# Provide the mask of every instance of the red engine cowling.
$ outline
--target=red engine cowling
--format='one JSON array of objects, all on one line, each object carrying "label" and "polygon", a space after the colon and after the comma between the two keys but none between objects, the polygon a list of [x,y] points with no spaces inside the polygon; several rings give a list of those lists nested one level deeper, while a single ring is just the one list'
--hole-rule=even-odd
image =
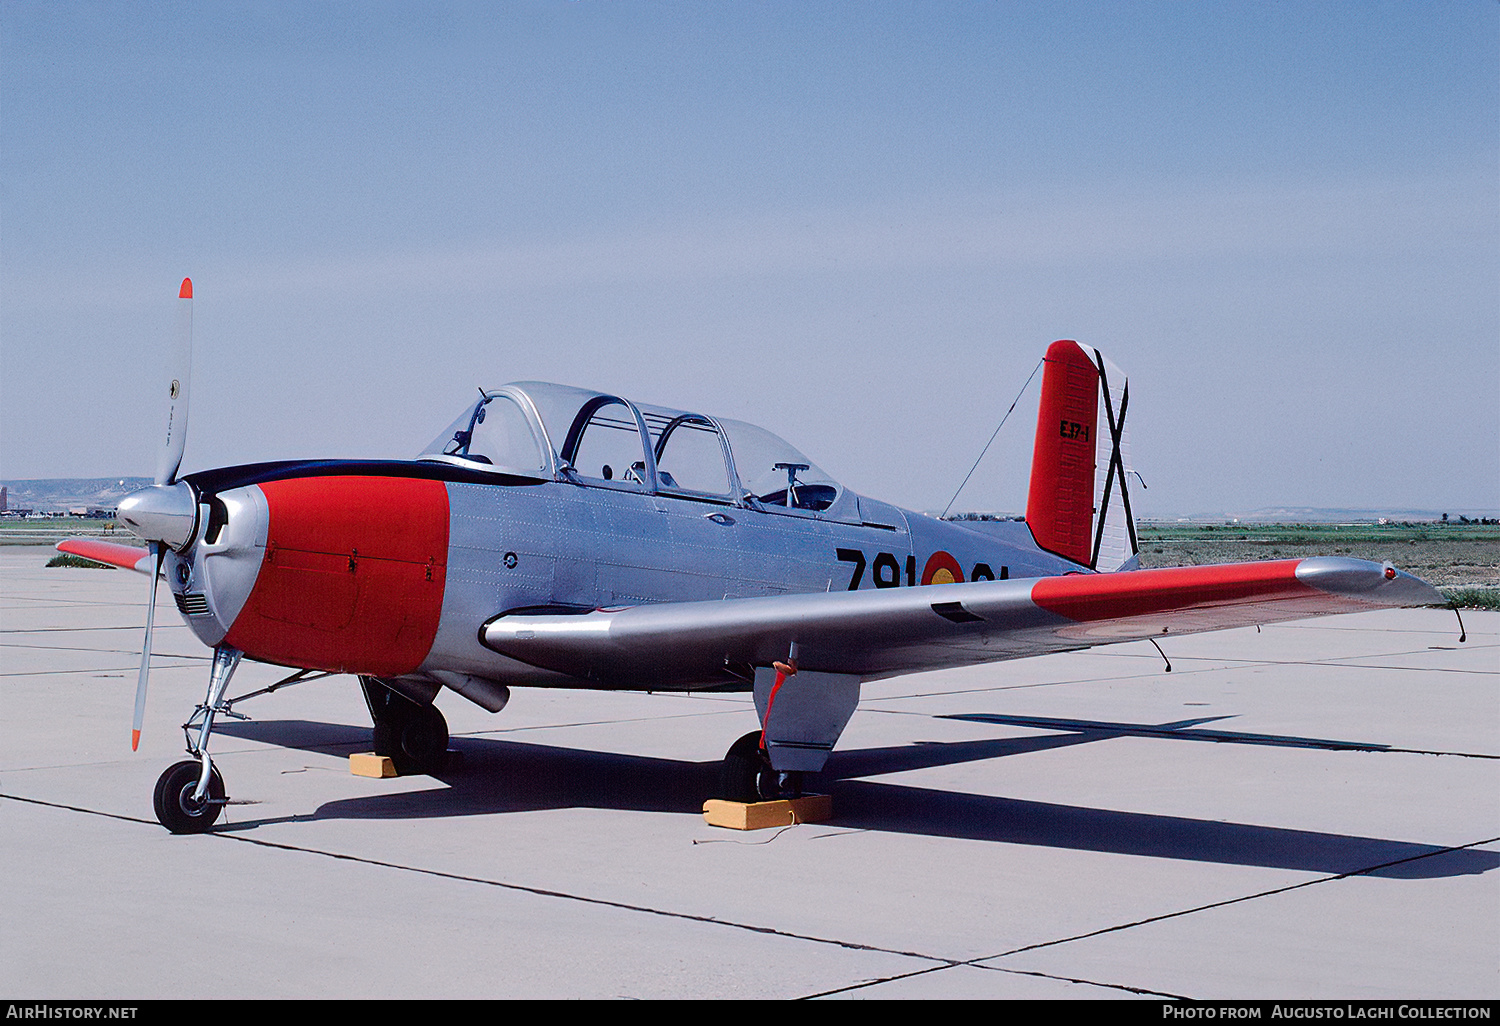
[{"label": "red engine cowling", "polygon": [[253,589],[223,640],[254,658],[294,667],[394,677],[415,670],[429,652],[439,624],[444,591],[449,531],[449,504],[443,482],[393,477],[330,476],[271,481],[259,485],[269,507],[265,552]]}]

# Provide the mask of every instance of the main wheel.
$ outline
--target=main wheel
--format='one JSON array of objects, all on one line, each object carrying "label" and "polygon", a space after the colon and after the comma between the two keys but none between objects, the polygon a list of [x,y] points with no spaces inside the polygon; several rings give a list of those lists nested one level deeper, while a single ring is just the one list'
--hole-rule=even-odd
[{"label": "main wheel", "polygon": [[373,743],[376,754],[390,757],[401,775],[434,773],[442,769],[446,758],[449,735],[445,719],[434,705],[413,706],[409,715],[399,718],[383,717],[375,722],[373,733]]},{"label": "main wheel", "polygon": [[771,766],[767,756],[759,746],[763,731],[757,730],[746,734],[733,744],[723,760],[721,770],[721,792],[725,800],[748,803],[770,800],[780,797],[777,775]]},{"label": "main wheel", "polygon": [[208,831],[220,815],[224,803],[225,788],[217,767],[211,767],[208,790],[205,801],[195,801],[193,797],[200,778],[202,765],[198,759],[180,761],[168,768],[158,780],[153,797],[154,810],[160,823],[174,834],[202,833]]}]

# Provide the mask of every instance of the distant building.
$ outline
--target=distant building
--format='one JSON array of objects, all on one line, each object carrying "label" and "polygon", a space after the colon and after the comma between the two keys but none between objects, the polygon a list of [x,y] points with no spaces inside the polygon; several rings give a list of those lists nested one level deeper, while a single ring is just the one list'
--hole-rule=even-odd
[{"label": "distant building", "polygon": [[4,486],[0,486],[0,513],[8,511],[8,487]]}]

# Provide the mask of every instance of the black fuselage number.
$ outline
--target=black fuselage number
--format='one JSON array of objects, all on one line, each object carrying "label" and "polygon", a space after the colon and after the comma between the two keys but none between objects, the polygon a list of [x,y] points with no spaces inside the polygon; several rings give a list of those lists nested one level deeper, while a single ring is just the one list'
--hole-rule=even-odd
[{"label": "black fuselage number", "polygon": [[[917,560],[914,554],[906,554],[904,562],[904,582],[902,561],[893,553],[879,551],[871,562],[861,550],[849,548],[836,548],[836,555],[839,561],[853,564],[848,590],[858,590],[864,579],[866,569],[870,568],[872,584],[877,588],[888,588],[917,585]],[[996,575],[988,563],[978,562],[972,566],[969,581],[996,580]],[[1008,566],[1001,565],[998,577],[1001,581],[1009,578]]]}]

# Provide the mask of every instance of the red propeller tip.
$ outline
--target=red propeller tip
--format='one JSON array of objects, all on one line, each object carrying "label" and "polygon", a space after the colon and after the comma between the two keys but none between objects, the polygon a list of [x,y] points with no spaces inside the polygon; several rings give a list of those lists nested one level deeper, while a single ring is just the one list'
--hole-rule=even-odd
[{"label": "red propeller tip", "polygon": [[192,287],[192,283],[190,278],[184,278],[182,282],[179,294],[179,299],[193,299]]},{"label": "red propeller tip", "polygon": [[137,751],[140,735],[140,730],[132,730],[132,751]]}]

